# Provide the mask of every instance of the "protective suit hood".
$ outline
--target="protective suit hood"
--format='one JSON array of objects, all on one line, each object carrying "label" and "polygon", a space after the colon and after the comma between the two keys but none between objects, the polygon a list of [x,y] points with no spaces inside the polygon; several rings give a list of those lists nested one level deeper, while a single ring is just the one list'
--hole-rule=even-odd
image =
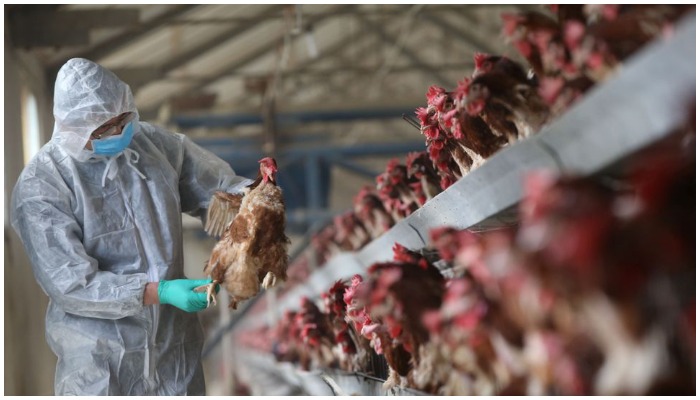
[{"label": "protective suit hood", "polygon": [[55,84],[54,97],[54,115],[55,121],[52,139],[62,149],[74,158],[83,161],[89,157],[91,152],[83,150],[92,132],[107,121],[125,112],[135,112],[134,126],[138,126],[138,115],[132,93],[128,85],[119,79],[115,74],[90,60],[79,58],[73,58],[66,62],[58,72]]}]

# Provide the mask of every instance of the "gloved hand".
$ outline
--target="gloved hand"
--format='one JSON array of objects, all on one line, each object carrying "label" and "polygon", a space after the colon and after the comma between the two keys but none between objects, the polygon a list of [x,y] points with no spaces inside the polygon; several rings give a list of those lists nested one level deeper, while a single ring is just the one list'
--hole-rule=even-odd
[{"label": "gloved hand", "polygon": [[[159,282],[158,289],[158,296],[161,304],[169,304],[187,312],[197,312],[207,308],[207,297],[205,292],[198,293],[193,291],[194,288],[211,283],[212,279],[197,280],[187,279],[177,279],[175,280],[164,280]],[[219,286],[218,284],[215,291],[219,292]]]}]

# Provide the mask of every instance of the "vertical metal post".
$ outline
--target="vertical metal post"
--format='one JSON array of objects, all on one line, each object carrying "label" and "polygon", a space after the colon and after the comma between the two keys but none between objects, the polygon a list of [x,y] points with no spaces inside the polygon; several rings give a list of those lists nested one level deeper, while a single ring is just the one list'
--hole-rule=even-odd
[{"label": "vertical metal post", "polygon": [[313,155],[309,155],[305,161],[306,178],[307,210],[314,211],[321,209],[323,201],[321,190],[320,158],[320,157]]},{"label": "vertical metal post", "polygon": [[[233,360],[235,359],[234,348],[232,341],[232,336],[229,330],[222,340],[222,353],[223,355],[220,360],[214,360],[215,363],[220,362],[220,368],[217,372],[221,375],[217,376],[223,383],[223,388],[227,391],[233,387],[233,379],[234,371]],[[219,310],[219,328],[229,324],[231,319],[231,314],[227,306],[229,299],[227,294],[223,290],[218,294],[218,299],[220,303]]]}]

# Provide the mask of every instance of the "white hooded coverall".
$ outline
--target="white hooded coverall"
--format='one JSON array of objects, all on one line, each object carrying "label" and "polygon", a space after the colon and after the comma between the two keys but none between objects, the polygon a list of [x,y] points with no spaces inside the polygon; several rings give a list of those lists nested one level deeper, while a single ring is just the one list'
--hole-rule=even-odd
[{"label": "white hooded coverall", "polygon": [[[54,104],[55,125],[52,138],[27,165],[18,180],[12,194],[12,225],[21,238],[31,262],[35,278],[50,300],[46,317],[46,339],[58,358],[54,391],[58,395],[204,395],[204,382],[201,360],[203,333],[196,313],[187,313],[169,305],[143,306],[145,283],[183,278],[182,211],[204,219],[207,204],[215,190],[238,191],[251,181],[236,175],[229,165],[185,137],[139,121],[132,94],[128,86],[105,68],[85,59],[71,59],[59,71],[55,85]],[[107,121],[127,111],[136,113],[133,139],[127,149],[113,157],[96,156],[84,148],[92,131]]]}]

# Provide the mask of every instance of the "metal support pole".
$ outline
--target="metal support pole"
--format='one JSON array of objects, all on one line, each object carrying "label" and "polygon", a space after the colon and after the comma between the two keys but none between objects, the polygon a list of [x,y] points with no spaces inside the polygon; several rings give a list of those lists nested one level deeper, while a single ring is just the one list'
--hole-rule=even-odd
[{"label": "metal support pole", "polygon": [[314,156],[309,156],[305,161],[307,200],[307,209],[317,210],[323,207],[323,197],[321,191],[320,157]]}]

